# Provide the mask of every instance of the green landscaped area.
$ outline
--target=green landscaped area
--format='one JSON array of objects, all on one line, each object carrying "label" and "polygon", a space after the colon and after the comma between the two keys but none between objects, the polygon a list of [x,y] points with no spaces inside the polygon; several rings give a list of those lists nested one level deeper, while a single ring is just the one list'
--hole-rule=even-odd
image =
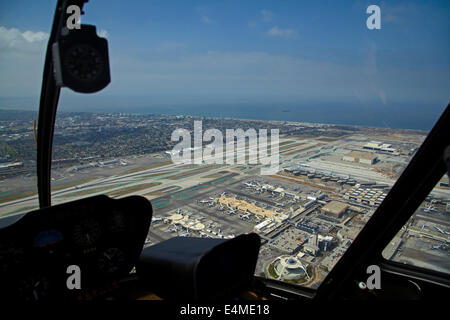
[{"label": "green landscaped area", "polygon": [[36,198],[36,205],[34,206],[30,206],[24,207],[8,212],[0,214],[0,217],[5,217],[16,213],[23,212],[27,212],[33,210],[38,209],[39,206],[37,202],[38,201]]},{"label": "green landscaped area", "polygon": [[52,191],[56,191],[71,187],[73,187],[82,184],[92,181],[96,179],[96,177],[90,177],[84,179],[73,181],[65,183],[60,183],[58,182],[52,183],[51,188]]},{"label": "green landscaped area", "polygon": [[119,186],[117,185],[109,185],[111,186],[100,187],[83,190],[69,193],[62,195],[56,196],[56,198],[73,197],[79,197],[87,195],[90,195],[95,193],[100,192],[107,190],[109,190],[113,188],[117,188]]},{"label": "green landscaped area", "polygon": [[160,162],[147,165],[131,169],[119,174],[118,176],[121,176],[146,170],[154,168],[156,168],[172,164],[172,161],[162,161],[164,162]]},{"label": "green landscaped area", "polygon": [[[3,193],[1,198],[0,199],[0,203],[3,203],[20,199],[29,197],[35,195],[37,195],[37,189],[34,185],[33,187],[28,187],[27,190],[20,192],[7,192]],[[87,178],[79,180],[78,180],[65,183],[59,183],[52,184],[52,191],[56,191],[61,190],[72,187],[89,182],[95,179],[96,178]]]},{"label": "green landscaped area", "polygon": [[107,195],[112,196],[117,196],[121,195],[128,194],[146,189],[162,184],[160,183],[154,182],[152,183],[148,183],[140,184],[128,187],[118,189],[107,193]]}]

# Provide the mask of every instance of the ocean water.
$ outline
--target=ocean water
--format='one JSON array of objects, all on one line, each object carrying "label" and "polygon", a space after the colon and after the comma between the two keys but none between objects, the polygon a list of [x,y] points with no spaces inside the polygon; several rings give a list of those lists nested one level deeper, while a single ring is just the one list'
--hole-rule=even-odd
[{"label": "ocean water", "polygon": [[445,108],[441,108],[441,110],[430,110],[422,106],[365,107],[349,105],[285,105],[281,106],[277,105],[212,105],[203,106],[179,106],[163,107],[133,108],[131,112],[142,113],[174,114],[191,115],[210,117],[286,121],[332,124],[353,125],[373,127],[430,130],[436,122]]},{"label": "ocean water", "polygon": [[[110,97],[90,95],[77,95],[79,96],[61,97],[58,111],[91,112],[114,112],[152,114],[186,115],[210,117],[286,121],[350,125],[389,128],[414,129],[427,131],[431,129],[445,109],[447,105],[446,103],[392,103],[386,105],[382,103],[306,102],[290,102],[264,101],[257,102],[249,101],[206,102],[198,98],[192,99],[180,97],[172,100],[149,97]],[[0,98],[0,109],[11,109],[38,110],[38,98]]]}]

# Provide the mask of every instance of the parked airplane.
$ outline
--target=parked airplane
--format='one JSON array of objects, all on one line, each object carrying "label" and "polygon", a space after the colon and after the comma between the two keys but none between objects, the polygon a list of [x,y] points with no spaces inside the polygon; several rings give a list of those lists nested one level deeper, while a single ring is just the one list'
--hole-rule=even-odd
[{"label": "parked airplane", "polygon": [[169,228],[169,230],[171,233],[176,232],[178,232],[178,228],[176,227],[172,227],[174,228]]},{"label": "parked airplane", "polygon": [[198,201],[198,202],[203,204],[211,202],[207,200],[200,200],[202,201]]},{"label": "parked airplane", "polygon": [[436,207],[435,209],[431,204],[427,206],[424,210],[424,212],[435,211],[436,211]]},{"label": "parked airplane", "polygon": [[221,196],[225,196],[226,194],[226,192],[223,192],[219,195]]},{"label": "parked airplane", "polygon": [[438,227],[436,225],[435,228],[436,229],[441,233],[444,234],[450,234],[449,232],[444,231]]},{"label": "parked airplane", "polygon": [[177,214],[181,214],[182,212],[182,210],[181,209],[177,209],[176,212]]},{"label": "parked airplane", "polygon": [[250,213],[246,213],[248,214],[244,214],[240,215],[240,219],[245,220],[249,220],[250,218]]},{"label": "parked airplane", "polygon": [[278,206],[284,207],[286,205],[283,203],[276,202],[275,205]]},{"label": "parked airplane", "polygon": [[221,206],[217,209],[220,211],[224,211],[225,207],[223,206]]},{"label": "parked airplane", "polygon": [[234,215],[232,214],[236,213],[237,210],[236,209],[232,209],[228,211],[229,216],[230,215]]}]

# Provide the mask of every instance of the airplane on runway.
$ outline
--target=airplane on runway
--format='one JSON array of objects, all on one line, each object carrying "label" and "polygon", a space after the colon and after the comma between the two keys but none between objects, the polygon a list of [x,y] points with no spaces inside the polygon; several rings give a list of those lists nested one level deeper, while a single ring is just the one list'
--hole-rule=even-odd
[{"label": "airplane on runway", "polygon": [[444,231],[440,228],[436,226],[434,226],[436,230],[437,230],[441,233],[446,235],[450,234],[449,232]]},{"label": "airplane on runway", "polygon": [[259,187],[255,184],[249,183],[245,183],[246,187],[248,188],[252,188]]}]

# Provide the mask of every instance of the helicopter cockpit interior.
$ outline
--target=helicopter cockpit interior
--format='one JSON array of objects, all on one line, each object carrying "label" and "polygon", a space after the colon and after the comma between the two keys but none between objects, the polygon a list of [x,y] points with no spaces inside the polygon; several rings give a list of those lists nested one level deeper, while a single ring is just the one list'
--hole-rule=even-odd
[{"label": "helicopter cockpit interior", "polygon": [[[142,196],[128,196],[117,199],[104,195],[97,195],[54,205],[51,202],[51,173],[53,136],[60,92],[66,88],[81,94],[98,92],[115,80],[110,73],[108,40],[98,36],[96,27],[88,24],[76,25],[73,15],[78,7],[81,15],[88,0],[58,0],[48,41],[43,72],[36,136],[37,146],[37,187],[40,208],[10,220],[0,228],[0,296],[2,301],[17,300],[36,301],[73,300],[162,300],[179,302],[190,301],[199,303],[225,301],[265,303],[289,301],[370,300],[422,300],[441,299],[449,294],[450,280],[447,274],[384,259],[382,253],[445,174],[450,175],[450,109],[448,105],[385,198],[319,287],[313,289],[254,275],[262,242],[268,240],[255,232],[244,233],[229,239],[215,239],[207,237],[175,237],[151,246],[145,246],[147,234],[151,229],[155,208],[153,202]],[[380,287],[367,285],[369,266],[377,266],[382,281]],[[74,28],[68,28],[67,21],[72,21]]]}]

